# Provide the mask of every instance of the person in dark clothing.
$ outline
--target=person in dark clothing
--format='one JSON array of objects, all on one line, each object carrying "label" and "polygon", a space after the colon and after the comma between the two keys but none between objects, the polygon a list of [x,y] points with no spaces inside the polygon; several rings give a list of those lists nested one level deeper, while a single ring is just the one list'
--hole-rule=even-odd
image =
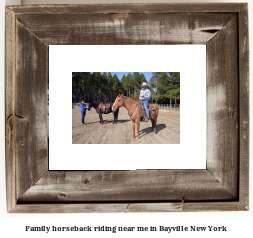
[{"label": "person in dark clothing", "polygon": [[81,109],[82,118],[81,121],[82,119],[82,124],[85,124],[84,121],[85,116],[87,108],[85,102],[84,104],[84,100],[82,100],[80,105]]}]

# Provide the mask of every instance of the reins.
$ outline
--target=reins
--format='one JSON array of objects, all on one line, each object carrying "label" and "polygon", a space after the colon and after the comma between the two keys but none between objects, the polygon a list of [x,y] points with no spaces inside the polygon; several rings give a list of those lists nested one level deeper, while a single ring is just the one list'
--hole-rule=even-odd
[{"label": "reins", "polygon": [[136,108],[139,103],[139,102],[138,100],[134,108],[130,114],[128,111],[128,113],[130,117],[130,119],[133,114]]},{"label": "reins", "polygon": [[141,107],[139,100],[138,100],[134,108],[130,114],[128,111],[128,115],[129,115],[131,120],[134,121],[131,116],[132,116],[137,106],[138,106],[139,110],[138,109],[139,113],[139,119],[140,117],[140,112],[141,108],[140,105]]},{"label": "reins", "polygon": [[[95,108],[95,104],[93,103],[90,104],[92,105],[89,105],[88,109],[90,106],[90,109],[89,109],[92,114],[97,114],[97,108]],[[91,111],[92,107],[94,108],[96,112],[94,113]]]},{"label": "reins", "polygon": [[[131,120],[135,122],[132,118],[132,116],[137,106],[138,106],[139,118],[140,120],[141,110],[141,105],[140,100],[138,100],[133,109],[131,113],[128,112],[128,114]],[[123,99],[123,106],[125,106],[125,103]],[[124,99],[128,100],[125,96]]]},{"label": "reins", "polygon": [[[97,114],[96,112],[94,113],[91,111],[92,108],[90,108],[90,111],[92,114]],[[96,111],[96,110],[95,109],[95,111]]]}]

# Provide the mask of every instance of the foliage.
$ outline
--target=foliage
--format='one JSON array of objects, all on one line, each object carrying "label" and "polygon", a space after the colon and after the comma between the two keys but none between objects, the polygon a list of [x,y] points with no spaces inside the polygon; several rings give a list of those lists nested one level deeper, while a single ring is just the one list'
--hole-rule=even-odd
[{"label": "foliage", "polygon": [[142,83],[147,81],[148,88],[151,92],[151,100],[161,104],[164,103],[179,103],[180,99],[180,73],[176,72],[153,72],[152,75],[148,83],[144,74],[137,72],[124,74],[120,80],[116,74],[112,75],[109,71],[108,73],[104,72],[72,72],[72,98],[73,102],[78,102],[81,100],[87,101],[102,102],[114,102],[117,95],[123,93],[127,96],[132,98],[138,100]]},{"label": "foliage", "polygon": [[162,104],[179,103],[180,99],[180,73],[178,72],[153,72],[151,77],[149,83],[152,89],[151,94],[152,100],[158,102],[156,103]]}]

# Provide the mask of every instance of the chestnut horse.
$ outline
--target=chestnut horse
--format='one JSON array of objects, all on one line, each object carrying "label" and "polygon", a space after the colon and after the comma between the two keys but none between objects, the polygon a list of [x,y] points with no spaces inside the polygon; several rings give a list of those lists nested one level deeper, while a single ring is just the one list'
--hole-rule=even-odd
[{"label": "chestnut horse", "polygon": [[[130,98],[123,95],[124,94],[119,94],[116,98],[115,102],[113,105],[112,110],[114,111],[118,110],[121,106],[124,106],[127,110],[130,117],[132,123],[133,133],[133,139],[135,136],[135,122],[137,125],[137,129],[138,133],[137,138],[139,138],[140,134],[139,129],[140,131],[140,109],[141,103],[140,101],[136,101]],[[155,104],[149,104],[149,117],[152,123],[152,132],[154,131],[156,134],[156,126],[159,109],[159,107]]]}]

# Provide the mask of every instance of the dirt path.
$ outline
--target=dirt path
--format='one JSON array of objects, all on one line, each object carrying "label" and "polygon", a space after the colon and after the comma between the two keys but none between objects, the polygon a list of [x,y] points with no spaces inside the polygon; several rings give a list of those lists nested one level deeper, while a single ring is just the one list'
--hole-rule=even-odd
[{"label": "dirt path", "polygon": [[[78,106],[72,109],[72,143],[75,144],[180,144],[180,111],[174,110],[166,110],[160,109],[159,111],[157,127],[157,134],[150,131],[152,127],[151,122],[141,122],[140,127],[140,139],[132,138],[132,125],[127,111],[124,107],[120,108],[118,122],[117,124],[112,124],[113,120],[113,114],[103,115],[104,124],[99,124],[99,118],[98,114],[94,114],[87,110],[86,112],[85,121],[86,125],[81,124],[81,110]],[[95,112],[95,109],[91,109],[93,113]],[[172,114],[172,118],[170,118],[170,113]],[[135,133],[137,136],[137,129]]]}]

